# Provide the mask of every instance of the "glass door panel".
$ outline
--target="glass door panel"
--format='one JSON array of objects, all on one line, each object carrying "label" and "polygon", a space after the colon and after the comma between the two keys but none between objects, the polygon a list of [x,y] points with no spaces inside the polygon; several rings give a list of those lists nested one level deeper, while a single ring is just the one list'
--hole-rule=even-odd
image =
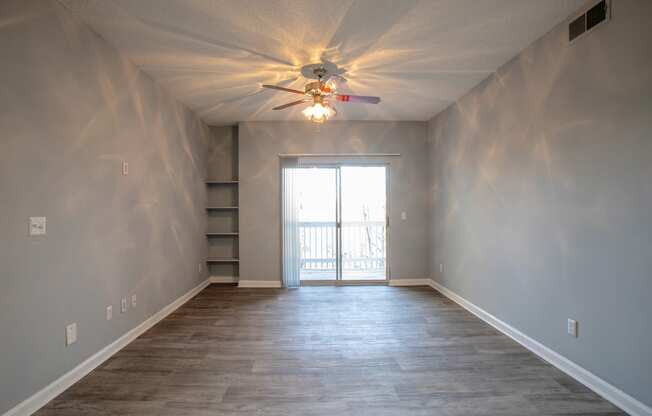
[{"label": "glass door panel", "polygon": [[299,275],[301,281],[336,281],[338,276],[337,223],[337,168],[297,168],[295,176],[296,195],[298,206],[298,224],[300,263]]},{"label": "glass door panel", "polygon": [[386,166],[341,166],[340,170],[341,180],[341,280],[386,280],[386,239],[387,193]]}]

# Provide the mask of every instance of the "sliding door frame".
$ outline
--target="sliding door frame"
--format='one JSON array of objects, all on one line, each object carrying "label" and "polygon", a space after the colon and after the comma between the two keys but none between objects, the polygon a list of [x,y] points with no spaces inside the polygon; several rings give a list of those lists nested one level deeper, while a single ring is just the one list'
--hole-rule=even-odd
[{"label": "sliding door frame", "polygon": [[[300,286],[319,286],[328,285],[332,286],[353,285],[387,285],[390,280],[390,258],[389,254],[390,240],[390,176],[391,172],[389,162],[353,162],[344,161],[340,162],[336,162],[305,164],[295,167],[308,169],[313,168],[335,169],[336,175],[336,273],[335,279],[323,280],[300,280]],[[342,249],[342,218],[341,167],[385,167],[385,279],[366,279],[362,280],[352,279],[343,280],[342,259],[341,251]],[[281,263],[283,259],[281,254]]]}]

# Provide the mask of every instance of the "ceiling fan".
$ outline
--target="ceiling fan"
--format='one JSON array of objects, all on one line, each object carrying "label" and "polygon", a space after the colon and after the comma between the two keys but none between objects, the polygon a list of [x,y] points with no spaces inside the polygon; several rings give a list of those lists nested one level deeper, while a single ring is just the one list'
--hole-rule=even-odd
[{"label": "ceiling fan", "polygon": [[317,123],[322,123],[331,117],[337,114],[336,110],[331,104],[331,100],[347,103],[360,103],[377,104],[381,101],[380,97],[339,94],[336,91],[336,84],[329,79],[334,78],[347,81],[340,75],[346,71],[327,61],[317,64],[312,64],[302,67],[301,72],[306,78],[318,80],[306,84],[303,91],[283,87],[274,85],[263,84],[262,87],[301,95],[305,96],[302,99],[275,107],[271,110],[280,110],[306,103],[312,103],[312,105],[303,110],[303,114],[310,120]]}]

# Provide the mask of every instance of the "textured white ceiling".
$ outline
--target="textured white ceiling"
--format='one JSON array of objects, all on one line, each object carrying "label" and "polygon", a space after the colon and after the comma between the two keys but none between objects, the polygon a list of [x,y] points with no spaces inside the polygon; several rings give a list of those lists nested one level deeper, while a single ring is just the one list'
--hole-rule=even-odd
[{"label": "textured white ceiling", "polygon": [[456,100],[519,52],[583,5],[585,0],[138,0],[59,0],[68,8],[92,27],[209,124],[222,125],[249,120],[284,120],[303,119],[300,106],[281,111],[272,111],[271,107],[295,100],[295,95],[260,89],[263,82],[301,89],[306,81],[299,73],[300,66],[325,58],[347,69],[348,83],[339,83],[339,92],[382,96],[380,105],[339,104],[337,118],[347,120],[427,120]]}]

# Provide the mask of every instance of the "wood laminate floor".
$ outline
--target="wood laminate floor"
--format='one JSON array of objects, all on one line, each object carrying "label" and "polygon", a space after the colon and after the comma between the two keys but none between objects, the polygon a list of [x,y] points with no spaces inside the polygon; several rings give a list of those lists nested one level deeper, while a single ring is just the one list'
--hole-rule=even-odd
[{"label": "wood laminate floor", "polygon": [[296,290],[250,289],[212,285],[110,359],[38,412],[37,416],[60,415],[158,415],[162,416],[345,415],[365,416],[406,415],[623,415],[618,409],[430,288],[403,288],[380,286],[307,287]]}]

